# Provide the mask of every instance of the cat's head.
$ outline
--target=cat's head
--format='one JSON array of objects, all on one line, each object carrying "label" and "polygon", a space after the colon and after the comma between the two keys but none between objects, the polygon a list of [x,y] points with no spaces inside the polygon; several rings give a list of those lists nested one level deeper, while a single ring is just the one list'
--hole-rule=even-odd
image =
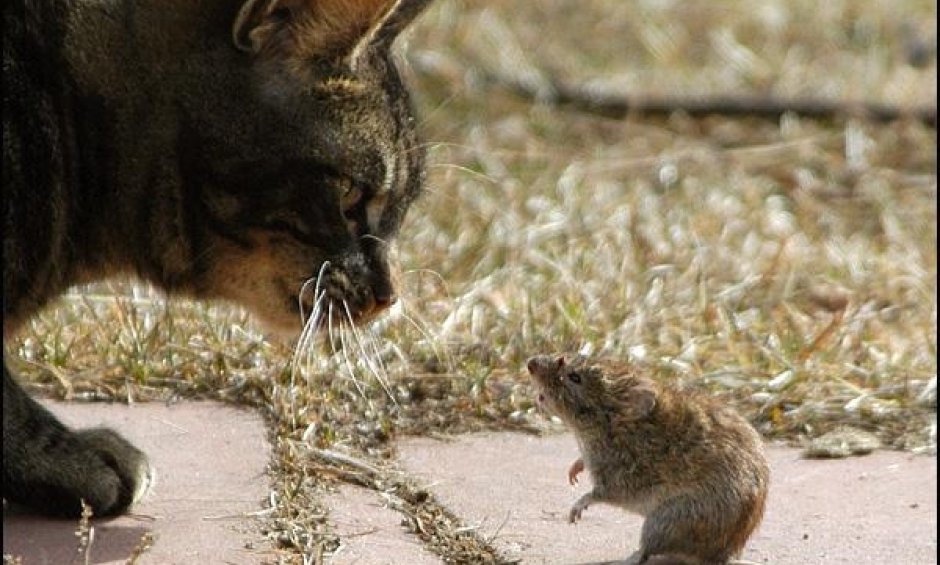
[{"label": "cat's head", "polygon": [[203,215],[200,295],[223,297],[246,306],[270,327],[295,334],[302,327],[301,314],[310,315],[318,299],[323,321],[330,315],[360,323],[386,310],[397,298],[388,259],[389,247],[423,182],[424,152],[417,140],[411,103],[389,51],[394,38],[418,15],[428,0],[246,0],[233,19],[230,49],[240,58],[235,68],[218,75],[222,84],[209,85],[207,91],[232,90],[230,100],[208,95],[204,112],[199,99],[189,99],[187,117],[178,134],[184,181],[198,186],[198,207]]}]

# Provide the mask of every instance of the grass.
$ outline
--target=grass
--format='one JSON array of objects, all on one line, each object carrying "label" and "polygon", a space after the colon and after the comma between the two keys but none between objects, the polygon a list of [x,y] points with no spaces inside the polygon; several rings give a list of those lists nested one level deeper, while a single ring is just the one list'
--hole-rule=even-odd
[{"label": "grass", "polygon": [[[265,530],[285,563],[314,563],[337,547],[319,500],[339,480],[397,493],[406,524],[432,549],[452,562],[497,561],[494,550],[420,488],[394,472],[394,438],[404,435],[454,433],[483,429],[539,430],[544,426],[533,410],[523,361],[537,352],[586,351],[628,359],[656,377],[707,389],[736,406],[765,436],[798,443],[845,424],[873,431],[889,449],[935,451],[937,344],[936,131],[914,121],[879,125],[848,119],[815,122],[788,115],[778,122],[721,118],[605,119],[521,99],[479,79],[485,67],[536,78],[541,68],[569,79],[644,95],[742,93],[872,100],[906,106],[936,103],[936,3],[921,0],[832,2],[786,1],[699,3],[546,0],[533,2],[439,0],[408,37],[407,59],[430,155],[428,192],[408,216],[399,241],[402,299],[394,310],[337,353],[325,343],[292,368],[292,344],[273,341],[244,312],[230,306],[167,300],[148,288],[118,280],[71,292],[8,345],[14,367],[35,390],[63,398],[144,401],[175,397],[206,397],[255,406],[269,418],[275,455],[272,490],[277,503]],[[351,461],[323,456],[348,452]]]}]

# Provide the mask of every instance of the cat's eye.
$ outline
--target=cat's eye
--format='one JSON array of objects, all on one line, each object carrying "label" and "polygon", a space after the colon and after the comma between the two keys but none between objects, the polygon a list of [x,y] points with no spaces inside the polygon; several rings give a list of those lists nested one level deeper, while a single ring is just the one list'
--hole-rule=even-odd
[{"label": "cat's eye", "polygon": [[310,241],[312,237],[309,227],[303,220],[296,216],[292,215],[277,215],[267,219],[265,226],[268,229],[289,234],[294,238],[301,241]]},{"label": "cat's eye", "polygon": [[340,201],[342,209],[345,211],[349,210],[357,205],[362,199],[364,195],[364,191],[359,183],[356,183],[349,179],[344,179],[339,184],[340,190],[342,191]]},{"label": "cat's eye", "polygon": [[287,22],[292,19],[292,13],[290,8],[284,7],[279,6],[272,11],[269,16],[272,20],[276,22],[281,23]]}]

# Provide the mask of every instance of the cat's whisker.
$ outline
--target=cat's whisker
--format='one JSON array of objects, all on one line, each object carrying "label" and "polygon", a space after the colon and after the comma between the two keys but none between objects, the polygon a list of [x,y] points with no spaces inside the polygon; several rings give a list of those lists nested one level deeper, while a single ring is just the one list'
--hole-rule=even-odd
[{"label": "cat's whisker", "polygon": [[446,98],[442,101],[434,108],[429,111],[420,121],[417,127],[421,130],[432,119],[441,112],[455,100],[459,96],[463,94],[466,87],[466,85],[462,85],[457,88]]},{"label": "cat's whisker", "polygon": [[363,333],[358,329],[353,321],[352,315],[347,303],[344,302],[346,316],[350,323],[350,333],[361,354],[366,367],[390,398],[394,401],[388,383],[387,375],[384,366],[380,365],[381,359],[377,348],[374,344],[374,340],[369,343],[372,345],[372,352],[366,347],[363,338]]},{"label": "cat's whisker", "polygon": [[443,147],[471,150],[476,150],[477,148],[472,145],[445,141],[428,141],[416,145],[403,151],[407,153],[419,151],[423,151],[429,149],[435,149]]},{"label": "cat's whisker", "polygon": [[303,306],[303,297],[308,286],[312,281],[315,282],[314,293],[315,300],[319,300],[321,296],[323,278],[326,271],[330,264],[329,260],[325,260],[321,265],[316,277],[308,278],[302,285],[298,298],[302,321],[304,317]]},{"label": "cat's whisker", "polygon": [[[360,380],[356,377],[355,368],[348,355],[348,348],[346,342],[346,332],[341,331],[339,334],[341,345],[341,351],[349,376],[360,395],[364,399],[369,403],[370,409],[373,408],[371,400],[367,396]],[[344,299],[343,305],[348,313],[348,306]]]},{"label": "cat's whisker", "polygon": [[409,365],[409,361],[407,356],[405,354],[397,344],[393,342],[388,342],[387,346],[395,357],[405,366]]},{"label": "cat's whisker", "polygon": [[374,354],[373,358],[378,366],[380,372],[388,383],[389,375],[383,356],[380,351],[378,345],[380,338],[374,326],[370,325],[362,332],[367,339],[367,342]]},{"label": "cat's whisker", "polygon": [[373,240],[386,246],[390,245],[389,241],[383,238],[376,236],[372,234],[365,234],[359,237],[362,240],[367,240],[365,239]]},{"label": "cat's whisker", "polygon": [[[349,323],[349,331],[360,352],[361,353],[365,353],[362,347],[360,336],[347,302],[343,302],[345,318]],[[368,357],[369,356],[364,356],[363,361],[365,362],[367,369],[374,373],[373,368]]]},{"label": "cat's whisker", "polygon": [[292,376],[298,372],[300,367],[300,361],[301,353],[305,347],[308,338],[309,328],[309,320],[303,327],[291,356],[291,362],[290,373]]},{"label": "cat's whisker", "polygon": [[441,351],[438,344],[439,340],[433,338],[433,336],[422,326],[423,320],[419,324],[419,319],[411,315],[407,312],[403,301],[400,314],[404,320],[411,324],[431,347],[434,354],[438,360],[446,362],[449,367],[450,363],[445,352]]},{"label": "cat's whisker", "polygon": [[[410,152],[426,149],[449,148],[471,151],[475,153],[490,156],[515,157],[522,157],[527,159],[531,159],[536,157],[545,158],[558,158],[564,155],[570,157],[570,155],[548,150],[535,150],[531,148],[520,150],[505,148],[498,148],[483,150],[479,147],[467,144],[439,141],[437,142],[427,142],[420,144],[405,151]],[[655,160],[650,158],[634,159],[637,164],[646,164]]]},{"label": "cat's whisker", "polygon": [[289,400],[290,418],[293,422],[297,415],[296,399],[297,395],[294,392],[297,380],[303,366],[310,367],[312,345],[316,338],[316,331],[319,321],[323,294],[316,300],[310,316],[305,322],[292,355],[290,367]]},{"label": "cat's whisker", "polygon": [[432,269],[423,268],[419,269],[413,269],[400,272],[400,276],[404,278],[408,276],[419,275],[432,275],[435,279],[440,289],[442,289],[445,294],[448,294],[446,280],[441,273]]},{"label": "cat's whisker", "polygon": [[443,168],[454,169],[468,174],[475,177],[489,182],[493,184],[498,184],[499,182],[497,179],[483,172],[477,171],[465,166],[449,163],[436,163],[428,166],[428,169],[435,168]]},{"label": "cat's whisker", "polygon": [[417,269],[412,269],[406,270],[401,272],[402,275],[429,274],[434,275],[438,279],[443,282],[445,279],[439,272],[432,269],[424,268],[419,268]]},{"label": "cat's whisker", "polygon": [[[322,303],[325,293],[320,287],[319,279],[310,278],[304,283],[298,296],[298,302],[301,313],[301,320],[306,332],[311,326],[311,322],[320,316],[322,312]],[[308,291],[308,287],[311,282],[316,283],[312,290],[314,299],[312,303],[309,315],[303,311],[304,303],[304,296]]]},{"label": "cat's whisker", "polygon": [[298,307],[300,314],[302,324],[306,324],[307,320],[304,309],[304,297],[310,284],[315,283],[314,296],[316,296],[317,289],[319,288],[319,277],[310,277],[304,281],[298,294]]},{"label": "cat's whisker", "polygon": [[292,374],[299,370],[301,364],[301,360],[309,361],[309,351],[315,339],[318,314],[317,309],[319,304],[316,303],[310,317],[306,319],[301,332],[298,338],[291,360],[291,370]]},{"label": "cat's whisker", "polygon": [[336,347],[334,329],[333,302],[329,300],[327,311],[327,337],[329,344],[331,355],[335,356],[337,352]]},{"label": "cat's whisker", "polygon": [[[376,365],[376,377],[389,399],[397,406],[398,402],[391,390],[389,373],[381,353],[378,346],[379,337],[371,326],[361,333],[365,339],[363,341],[372,352],[371,357]],[[370,359],[370,354],[366,352],[366,357]],[[367,348],[363,346],[363,351]]]},{"label": "cat's whisker", "polygon": [[292,356],[291,365],[291,374],[294,375],[299,369],[303,360],[303,366],[310,366],[313,354],[314,344],[319,334],[318,329],[322,321],[323,309],[323,303],[326,296],[326,292],[319,292],[313,306],[311,314],[305,323]]},{"label": "cat's whisker", "polygon": [[422,325],[418,323],[417,319],[408,314],[403,306],[400,312],[402,318],[412,325],[427,342],[433,344],[437,342]]},{"label": "cat's whisker", "polygon": [[[330,261],[323,261],[316,277],[307,278],[302,285],[298,295],[298,304],[303,328],[297,342],[291,362],[291,377],[299,370],[302,359],[307,367],[311,364],[313,346],[315,342],[322,317],[322,305],[326,294],[322,287],[323,278]],[[304,297],[312,281],[314,285],[314,302],[309,317],[304,316]]]}]

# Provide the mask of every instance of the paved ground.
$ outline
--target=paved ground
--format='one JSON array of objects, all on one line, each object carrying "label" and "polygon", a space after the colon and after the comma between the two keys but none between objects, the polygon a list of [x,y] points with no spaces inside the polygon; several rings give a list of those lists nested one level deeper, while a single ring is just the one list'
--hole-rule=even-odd
[{"label": "paved ground", "polygon": [[[151,403],[130,406],[80,403],[46,403],[67,423],[81,427],[106,425],[117,429],[148,454],[157,473],[156,484],[131,515],[111,520],[93,522],[95,531],[88,562],[96,564],[125,563],[146,532],[153,532],[155,543],[139,562],[152,565],[229,563],[240,564],[261,563],[267,553],[254,519],[244,514],[261,510],[269,494],[266,470],[271,454],[262,419],[254,412],[212,403],[182,403],[169,406]],[[24,565],[62,565],[85,562],[77,554],[76,521],[47,520],[5,511],[3,523],[3,551],[21,557]]]},{"label": "paved ground", "polygon": [[[270,455],[262,420],[250,412],[210,403],[187,403],[171,406],[151,404],[133,406],[73,404],[53,406],[66,421],[81,426],[106,424],[119,428],[150,455],[159,477],[155,488],[131,516],[96,524],[90,564],[123,563],[146,531],[154,532],[157,541],[140,562],[152,564],[251,564],[274,560],[249,513],[263,511],[269,492],[265,470]],[[436,496],[510,556],[526,563],[579,564],[616,562],[635,550],[641,519],[613,508],[592,506],[576,526],[564,521],[569,506],[590,483],[587,477],[576,490],[567,485],[565,473],[577,449],[570,435],[541,438],[516,434],[465,435],[448,442],[421,438],[401,441],[401,467],[426,481]],[[745,558],[775,565],[830,563],[922,565],[937,563],[937,458],[882,451],[865,457],[831,461],[803,461],[793,449],[771,448],[772,490],[764,525],[748,546]],[[401,517],[385,506],[381,494],[349,485],[328,499],[333,524],[343,543],[332,563],[369,565],[428,564],[440,562],[400,527]],[[41,520],[5,511],[3,529],[4,552],[22,556],[24,565],[78,563],[74,523]]]},{"label": "paved ground", "polygon": [[[937,458],[882,451],[868,456],[838,460],[803,460],[794,449],[770,448],[772,487],[763,525],[748,545],[743,558],[772,565],[855,564],[927,565],[937,563]],[[578,453],[572,436],[535,437],[517,434],[485,434],[458,437],[453,443],[421,438],[402,443],[401,456],[405,469],[426,479],[442,502],[470,523],[479,525],[481,534],[492,537],[508,556],[521,558],[523,563],[565,564],[610,562],[624,559],[636,550],[642,519],[612,507],[594,506],[585,511],[582,521],[575,525],[566,523],[569,506],[589,487],[589,479],[574,488],[567,484],[567,469]]]},{"label": "paved ground", "polygon": [[405,531],[401,526],[402,517],[397,511],[387,508],[379,492],[351,485],[343,487],[326,502],[331,509],[330,520],[341,541],[341,545],[330,561],[332,565],[436,565],[441,563],[441,559],[425,549],[418,539]]}]

